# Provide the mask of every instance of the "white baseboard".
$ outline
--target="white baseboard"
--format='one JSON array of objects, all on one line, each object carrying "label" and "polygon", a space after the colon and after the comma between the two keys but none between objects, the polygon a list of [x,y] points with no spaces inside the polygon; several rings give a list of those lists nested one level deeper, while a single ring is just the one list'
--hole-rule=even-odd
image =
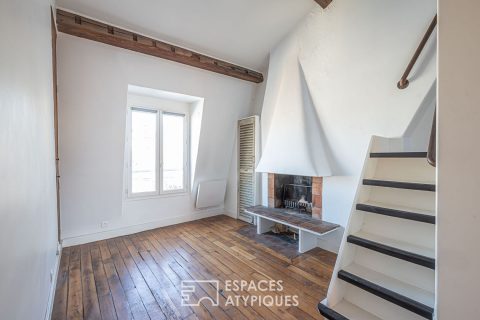
[{"label": "white baseboard", "polygon": [[60,264],[62,252],[62,247],[61,243],[57,243],[57,249],[56,262],[55,262],[53,278],[51,282],[51,284],[47,306],[47,308],[45,314],[45,320],[50,320],[51,318],[52,313],[55,294],[56,289],[56,285],[59,271]]},{"label": "white baseboard", "polygon": [[176,224],[192,221],[226,213],[223,207],[221,208],[214,208],[202,211],[197,213],[193,213],[186,215],[163,219],[150,222],[103,231],[75,236],[67,237],[62,240],[62,247],[68,247],[93,242],[131,234]]},{"label": "white baseboard", "polygon": [[224,214],[235,219],[237,219],[237,214],[235,213],[233,213],[229,211],[224,211]]}]

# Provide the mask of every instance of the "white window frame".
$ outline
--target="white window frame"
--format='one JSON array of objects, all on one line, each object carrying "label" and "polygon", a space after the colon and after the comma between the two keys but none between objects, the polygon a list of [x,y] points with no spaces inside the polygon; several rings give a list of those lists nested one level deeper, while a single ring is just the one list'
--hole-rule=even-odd
[{"label": "white window frame", "polygon": [[[165,111],[157,107],[139,106],[128,106],[127,137],[127,149],[128,153],[127,162],[127,183],[126,190],[127,198],[133,199],[165,196],[169,196],[186,194],[188,191],[190,178],[189,169],[190,164],[189,149],[189,145],[190,141],[189,136],[189,115],[182,112],[175,112]],[[156,190],[152,192],[143,192],[133,193],[132,190],[132,110],[136,110],[148,112],[156,113],[157,117],[156,136],[157,145],[156,148]],[[184,139],[183,143],[184,147],[184,163],[183,167],[184,173],[184,178],[183,189],[163,191],[163,115],[165,114],[184,116]]]}]

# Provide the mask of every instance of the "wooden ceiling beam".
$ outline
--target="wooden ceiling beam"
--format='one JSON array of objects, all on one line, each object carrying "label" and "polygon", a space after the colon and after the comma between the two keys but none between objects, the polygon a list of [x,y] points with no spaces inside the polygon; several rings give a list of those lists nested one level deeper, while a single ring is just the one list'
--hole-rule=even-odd
[{"label": "wooden ceiling beam", "polygon": [[316,2],[324,9],[334,0],[315,0],[315,2]]},{"label": "wooden ceiling beam", "polygon": [[122,29],[72,13],[57,9],[56,16],[58,31],[68,34],[126,49],[184,64],[236,78],[257,83],[263,82],[263,77],[262,73],[239,66],[186,49]]}]

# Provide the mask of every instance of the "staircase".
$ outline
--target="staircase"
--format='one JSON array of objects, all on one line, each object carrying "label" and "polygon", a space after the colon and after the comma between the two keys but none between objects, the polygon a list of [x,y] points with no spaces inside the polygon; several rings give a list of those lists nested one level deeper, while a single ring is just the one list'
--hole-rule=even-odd
[{"label": "staircase", "polygon": [[433,319],[435,298],[435,168],[428,164],[426,152],[377,152],[377,150],[391,150],[395,144],[384,138],[374,137],[364,167],[353,210],[346,228],[326,300],[318,305],[320,313],[328,320],[371,320],[375,319],[398,320]]}]

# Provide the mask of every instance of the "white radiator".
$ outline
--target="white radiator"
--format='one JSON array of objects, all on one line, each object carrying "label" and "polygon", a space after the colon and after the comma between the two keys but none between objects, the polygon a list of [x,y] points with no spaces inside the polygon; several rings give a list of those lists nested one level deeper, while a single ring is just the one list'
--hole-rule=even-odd
[{"label": "white radiator", "polygon": [[196,208],[205,208],[219,206],[223,204],[224,202],[227,181],[225,179],[221,180],[216,180],[201,182],[199,185],[197,195],[196,204]]}]

